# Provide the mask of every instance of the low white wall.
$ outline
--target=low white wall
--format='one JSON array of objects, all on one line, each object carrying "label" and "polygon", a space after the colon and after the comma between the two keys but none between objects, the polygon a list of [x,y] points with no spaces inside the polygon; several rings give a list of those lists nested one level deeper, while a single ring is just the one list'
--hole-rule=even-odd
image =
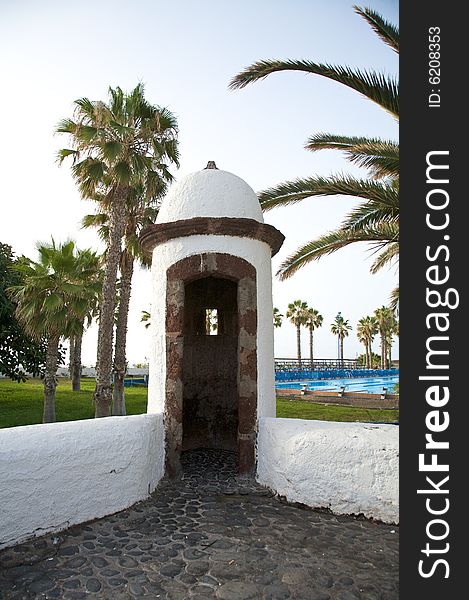
[{"label": "low white wall", "polygon": [[104,418],[0,429],[0,548],[20,542],[28,538],[62,530],[70,526],[122,510],[145,498],[153,491],[164,472],[164,435],[162,414]]},{"label": "low white wall", "polygon": [[291,502],[298,502],[314,508],[328,508],[338,514],[360,514],[389,523],[399,523],[398,472],[398,427],[393,425],[379,425],[359,423],[345,423],[275,418],[263,418],[259,420],[257,480],[263,485],[267,486]]}]

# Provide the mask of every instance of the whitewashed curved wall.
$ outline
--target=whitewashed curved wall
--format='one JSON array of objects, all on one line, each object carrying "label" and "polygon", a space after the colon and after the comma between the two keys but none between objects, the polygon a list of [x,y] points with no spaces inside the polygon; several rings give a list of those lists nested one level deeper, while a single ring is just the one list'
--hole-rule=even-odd
[{"label": "whitewashed curved wall", "polygon": [[152,267],[151,330],[151,341],[149,375],[148,413],[164,413],[166,366],[166,346],[165,329],[166,307],[166,273],[168,268],[180,260],[196,254],[212,252],[229,254],[244,259],[256,268],[257,280],[257,315],[258,321],[257,344],[258,392],[258,417],[275,416],[274,361],[274,345],[272,317],[272,301],[271,249],[268,244],[253,239],[225,236],[194,235],[171,240],[156,247],[153,252]]},{"label": "whitewashed curved wall", "polygon": [[0,547],[9,546],[29,538],[63,530],[70,526],[120,511],[145,498],[153,491],[164,473],[164,437],[162,416],[145,414],[125,417],[114,417],[18,427],[0,430]]},{"label": "whitewashed curved wall", "polygon": [[398,463],[399,453],[399,426],[358,423],[346,423],[277,418],[264,418],[259,421],[258,446],[258,463],[257,478],[260,483],[270,488],[291,502],[298,502],[314,508],[328,508],[336,514],[360,514],[389,523],[399,523]]}]

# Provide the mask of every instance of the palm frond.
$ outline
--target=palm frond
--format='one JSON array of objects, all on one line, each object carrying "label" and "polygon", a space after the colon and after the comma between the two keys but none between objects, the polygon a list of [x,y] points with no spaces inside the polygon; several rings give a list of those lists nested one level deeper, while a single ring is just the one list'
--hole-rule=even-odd
[{"label": "palm frond", "polygon": [[85,97],[83,97],[74,101],[76,108],[77,112],[81,116],[85,116],[89,118],[89,119],[93,119],[95,114],[95,105],[92,101]]},{"label": "palm frond", "polygon": [[399,113],[398,83],[396,79],[374,71],[365,71],[358,69],[353,69],[347,66],[337,66],[305,60],[261,60],[250,65],[232,79],[229,85],[230,89],[240,89],[245,87],[249,84],[263,79],[275,72],[288,71],[299,71],[318,75],[340,83],[358,92],[367,98],[376,103],[398,119]]},{"label": "palm frond", "polygon": [[64,133],[73,135],[75,132],[78,126],[76,122],[71,119],[62,119],[58,124],[56,127],[55,132],[58,133]]},{"label": "palm frond", "polygon": [[370,270],[372,274],[376,273],[385,266],[390,263],[396,260],[399,255],[399,242],[390,242],[382,251],[375,260],[372,265]]},{"label": "palm frond", "polygon": [[108,243],[110,236],[110,230],[108,222],[108,215],[105,213],[98,213],[96,214],[88,214],[83,217],[81,222],[82,228],[96,228],[98,233],[99,238],[104,242]]},{"label": "palm frond", "polygon": [[328,233],[304,245],[291,255],[281,264],[277,274],[282,281],[289,278],[301,268],[310,262],[331,254],[353,243],[360,242],[376,243],[380,246],[386,245],[389,241],[387,235],[388,231],[382,231],[379,226],[375,228],[366,228],[356,231],[340,228],[334,231]]},{"label": "palm frond", "polygon": [[362,8],[355,5],[354,8],[355,12],[364,18],[381,39],[397,53],[399,53],[399,29],[395,26],[384,19],[380,14],[368,7]]},{"label": "palm frond", "polygon": [[390,297],[390,302],[389,307],[396,312],[398,311],[399,305],[399,287],[397,287],[392,290]]},{"label": "palm frond", "polygon": [[350,212],[343,223],[341,227],[351,230],[356,230],[375,226],[384,223],[399,223],[399,205],[392,202],[392,197],[388,203],[381,200],[373,201],[369,201],[361,204]]},{"label": "palm frond", "polygon": [[298,179],[283,183],[275,187],[268,189],[258,194],[262,209],[266,211],[280,205],[284,206],[301,201],[308,197],[317,196],[342,195],[351,196],[368,200],[381,201],[386,204],[398,198],[398,192],[388,185],[380,182],[358,179],[345,175],[341,176],[321,177],[313,177],[305,179]]},{"label": "palm frond", "polygon": [[85,215],[82,219],[81,223],[83,228],[100,227],[108,222],[108,215],[104,213],[97,213],[95,214],[91,214]]},{"label": "palm frond", "polygon": [[60,149],[57,153],[57,161],[60,165],[68,156],[73,156],[74,160],[75,159],[79,157],[79,151],[72,149]]},{"label": "palm frond", "polygon": [[389,177],[399,177],[399,147],[397,143],[389,140],[382,140],[378,138],[355,137],[343,136],[325,133],[319,133],[308,138],[305,148],[311,151],[316,151],[326,149],[332,149],[344,151],[348,160],[361,167],[369,169],[375,178]]}]

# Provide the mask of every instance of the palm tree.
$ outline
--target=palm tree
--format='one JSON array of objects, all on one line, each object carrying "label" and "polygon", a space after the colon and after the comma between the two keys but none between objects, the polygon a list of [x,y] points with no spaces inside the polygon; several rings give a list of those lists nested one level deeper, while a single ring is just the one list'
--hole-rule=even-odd
[{"label": "palm tree", "polygon": [[44,376],[44,402],[43,423],[55,422],[55,394],[57,382],[56,375],[59,359],[59,344],[61,339],[73,337],[80,334],[83,321],[89,311],[90,304],[100,292],[101,287],[98,281],[89,279],[89,273],[77,252],[73,241],[68,241],[61,245],[56,245],[53,239],[51,244],[38,244],[39,260],[35,262],[24,257],[17,267],[23,275],[25,283],[10,288],[12,296],[17,305],[16,314],[28,334],[38,339],[45,339],[47,346],[46,360]]},{"label": "palm tree", "polygon": [[301,326],[305,326],[307,319],[307,313],[308,307],[307,303],[300,300],[295,300],[294,302],[289,304],[286,316],[290,321],[297,329],[297,354],[299,367],[300,371],[302,367],[301,358]]},{"label": "palm tree", "polygon": [[283,320],[283,314],[281,314],[278,308],[274,307],[273,310],[273,324],[275,328],[281,327]]},{"label": "palm tree", "polygon": [[[100,294],[95,294],[90,296],[87,314],[83,316],[80,329],[78,333],[70,337],[70,367],[69,371],[72,384],[72,391],[80,391],[81,387],[82,358],[81,360],[83,334],[86,326],[89,326],[98,313]],[[86,250],[77,250],[77,264],[78,269],[82,274],[84,281],[94,282],[102,286],[102,258],[92,251],[88,249]]]},{"label": "palm tree", "polygon": [[306,323],[305,323],[309,330],[310,338],[310,358],[311,368],[314,369],[313,354],[313,338],[314,330],[319,327],[323,325],[323,317],[315,308],[308,307],[306,311]]},{"label": "palm tree", "polygon": [[398,324],[394,312],[390,307],[383,306],[375,310],[375,317],[377,324],[378,331],[380,335],[381,355],[381,368],[385,369],[390,367],[390,348],[392,344],[392,339],[393,335],[398,329]]},{"label": "palm tree", "polygon": [[172,177],[165,162],[178,164],[177,127],[176,119],[169,110],[151,105],[145,100],[143,84],[139,84],[129,93],[125,93],[119,88],[109,88],[109,103],[82,98],[75,101],[75,119],[65,119],[58,124],[57,132],[69,134],[72,148],[60,150],[58,157],[60,162],[70,155],[73,159],[72,172],[78,184],[82,197],[90,199],[101,198],[109,219],[109,240],[106,252],[102,299],[100,307],[96,375],[96,388],[94,393],[95,417],[109,416],[112,398],[112,359],[114,319],[116,304],[116,284],[121,252],[122,239],[125,233],[127,203],[135,186],[141,185],[148,199],[160,194],[161,180],[170,181]]},{"label": "palm tree", "polygon": [[[127,202],[124,244],[124,248],[121,254],[120,267],[121,276],[119,282],[113,369],[114,384],[112,410],[112,415],[126,415],[126,410],[124,388],[124,381],[127,368],[126,353],[126,347],[128,316],[135,259],[143,268],[148,268],[151,260],[142,252],[138,239],[139,234],[142,228],[154,222],[158,212],[156,203],[159,198],[166,190],[166,183],[161,179],[160,195],[147,200],[141,186],[133,189]],[[107,242],[109,238],[108,215],[104,212],[98,212],[97,214],[85,216],[81,223],[85,227],[97,227],[100,237]]]},{"label": "palm tree", "polygon": [[366,359],[365,364],[365,368],[372,368],[372,344],[374,337],[378,331],[376,318],[372,316],[366,316],[359,320],[357,327],[357,336],[361,343],[363,343],[365,347],[365,355]]},{"label": "palm tree", "polygon": [[[346,176],[314,177],[290,181],[266,190],[259,195],[263,210],[298,202],[306,198],[320,196],[344,195],[365,200],[350,213],[338,228],[303,246],[283,262],[277,274],[282,279],[292,276],[296,271],[310,262],[357,242],[369,242],[378,254],[371,267],[372,273],[397,260],[399,251],[399,206],[398,202],[399,160],[399,148],[397,142],[376,138],[354,137],[325,133],[319,133],[307,139],[306,148],[311,151],[330,149],[342,151],[350,162],[369,170],[372,180],[367,180]],[[232,89],[243,88],[249,84],[263,79],[273,73],[283,71],[298,71],[321,76],[337,82],[350,88],[377,104],[398,120],[399,114],[398,81],[381,73],[319,63],[306,60],[264,60],[252,64],[234,77],[230,83]],[[355,11],[365,19],[382,40],[397,53],[399,52],[399,30],[372,9],[354,6]],[[397,293],[394,289],[392,297],[393,302]]]},{"label": "palm tree", "polygon": [[340,313],[336,317],[334,321],[331,325],[331,331],[333,334],[338,336],[339,341],[340,353],[340,365],[343,366],[344,357],[343,350],[344,338],[348,336],[349,332],[352,328],[348,321],[343,318]]}]

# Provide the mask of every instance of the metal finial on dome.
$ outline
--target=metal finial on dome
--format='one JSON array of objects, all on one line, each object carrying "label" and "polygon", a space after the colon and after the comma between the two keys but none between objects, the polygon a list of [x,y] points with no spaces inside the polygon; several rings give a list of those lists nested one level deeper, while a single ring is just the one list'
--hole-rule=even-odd
[{"label": "metal finial on dome", "polygon": [[217,169],[217,167],[215,161],[208,161],[207,165],[204,170],[207,169]]}]

